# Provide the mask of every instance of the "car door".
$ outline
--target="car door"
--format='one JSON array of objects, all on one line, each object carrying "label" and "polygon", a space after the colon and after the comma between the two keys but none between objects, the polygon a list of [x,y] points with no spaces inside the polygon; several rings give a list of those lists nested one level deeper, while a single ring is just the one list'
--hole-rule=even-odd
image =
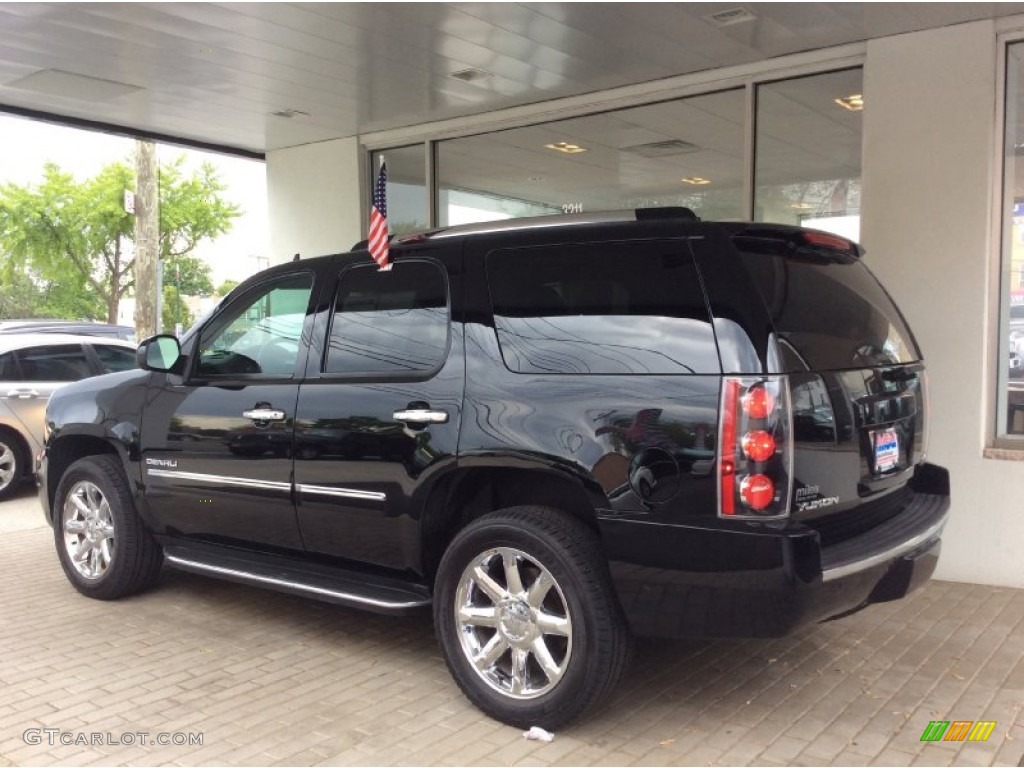
[{"label": "car door", "polygon": [[464,378],[461,325],[451,323],[452,279],[457,280],[459,253],[448,256],[396,258],[391,272],[380,272],[373,263],[347,265],[336,272],[336,286],[323,303],[323,348],[319,356],[311,355],[307,377],[300,388],[296,417],[295,479],[298,517],[305,546],[311,552],[402,570],[416,568],[419,544],[419,510],[430,482],[455,460]]},{"label": "car door", "polygon": [[12,351],[4,365],[5,377],[0,384],[0,399],[14,417],[24,426],[24,430],[37,444],[33,449],[33,454],[43,442],[43,430],[46,404],[54,390],[67,383],[95,375],[95,371],[86,356],[80,343],[59,343],[55,344],[39,344]]},{"label": "car door", "polygon": [[314,279],[311,271],[303,270],[273,276],[233,299],[207,323],[188,352],[187,370],[183,376],[167,374],[162,382],[157,378],[142,420],[142,463],[148,505],[165,534],[261,548],[301,549],[292,496],[292,434],[299,374],[305,362],[304,332]]}]

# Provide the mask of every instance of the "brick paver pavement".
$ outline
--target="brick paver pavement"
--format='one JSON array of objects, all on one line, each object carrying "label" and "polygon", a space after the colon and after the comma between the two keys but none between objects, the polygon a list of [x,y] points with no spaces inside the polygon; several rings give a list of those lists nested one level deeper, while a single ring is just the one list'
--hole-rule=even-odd
[{"label": "brick paver pavement", "polygon": [[[58,565],[49,528],[23,524],[34,500],[29,492],[0,506],[0,766],[57,764],[300,765],[1019,765],[1024,748],[1024,591],[936,581],[906,601],[881,606],[777,640],[710,642],[641,641],[625,682],[606,707],[547,743],[524,741],[519,730],[489,720],[465,701],[445,671],[428,617],[384,617],[166,570],[156,590],[128,600],[106,603],[83,598],[68,585]],[[920,737],[929,720],[995,720],[998,724],[989,740],[981,743],[921,743]],[[41,732],[39,744],[27,744],[22,734],[32,729],[59,729],[78,741],[97,733],[116,743],[64,745]],[[140,733],[202,733],[203,745],[139,745]]]}]

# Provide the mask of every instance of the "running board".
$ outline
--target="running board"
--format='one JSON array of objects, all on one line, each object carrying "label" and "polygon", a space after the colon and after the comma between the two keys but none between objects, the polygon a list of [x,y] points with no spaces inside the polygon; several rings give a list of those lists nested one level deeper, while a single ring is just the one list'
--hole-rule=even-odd
[{"label": "running board", "polygon": [[245,552],[236,549],[211,545],[186,546],[165,545],[163,558],[167,564],[176,569],[248,585],[258,586],[282,592],[380,613],[393,614],[410,612],[431,604],[431,598],[425,587],[395,579],[374,575],[334,569],[281,557]]}]

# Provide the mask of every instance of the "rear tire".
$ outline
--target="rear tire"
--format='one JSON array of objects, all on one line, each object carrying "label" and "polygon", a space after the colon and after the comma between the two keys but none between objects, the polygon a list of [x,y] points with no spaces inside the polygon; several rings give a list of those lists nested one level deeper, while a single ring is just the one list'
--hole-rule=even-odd
[{"label": "rear tire", "polygon": [[14,431],[4,428],[0,428],[0,501],[7,499],[18,491],[27,473],[28,451],[22,439]]},{"label": "rear tire", "polygon": [[457,534],[440,562],[434,604],[435,625],[447,666],[462,691],[476,706],[495,719],[522,728],[538,725],[548,729],[559,728],[595,706],[614,689],[627,663],[630,640],[597,534],[582,522],[556,510],[537,507],[514,507],[480,517]]},{"label": "rear tire", "polygon": [[137,514],[127,480],[119,460],[110,454],[82,458],[71,465],[59,482],[53,508],[55,544],[61,564],[68,579],[79,592],[95,599],[112,600],[136,593],[150,587],[158,577],[162,563],[162,552]]}]

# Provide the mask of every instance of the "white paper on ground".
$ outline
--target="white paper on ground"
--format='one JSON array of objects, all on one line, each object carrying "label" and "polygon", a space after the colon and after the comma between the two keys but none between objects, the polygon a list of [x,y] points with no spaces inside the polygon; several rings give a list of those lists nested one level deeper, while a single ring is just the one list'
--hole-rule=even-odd
[{"label": "white paper on ground", "polygon": [[554,734],[549,732],[542,728],[537,726],[533,726],[527,731],[523,733],[523,737],[529,740],[535,740],[545,742],[551,742],[554,738]]}]

